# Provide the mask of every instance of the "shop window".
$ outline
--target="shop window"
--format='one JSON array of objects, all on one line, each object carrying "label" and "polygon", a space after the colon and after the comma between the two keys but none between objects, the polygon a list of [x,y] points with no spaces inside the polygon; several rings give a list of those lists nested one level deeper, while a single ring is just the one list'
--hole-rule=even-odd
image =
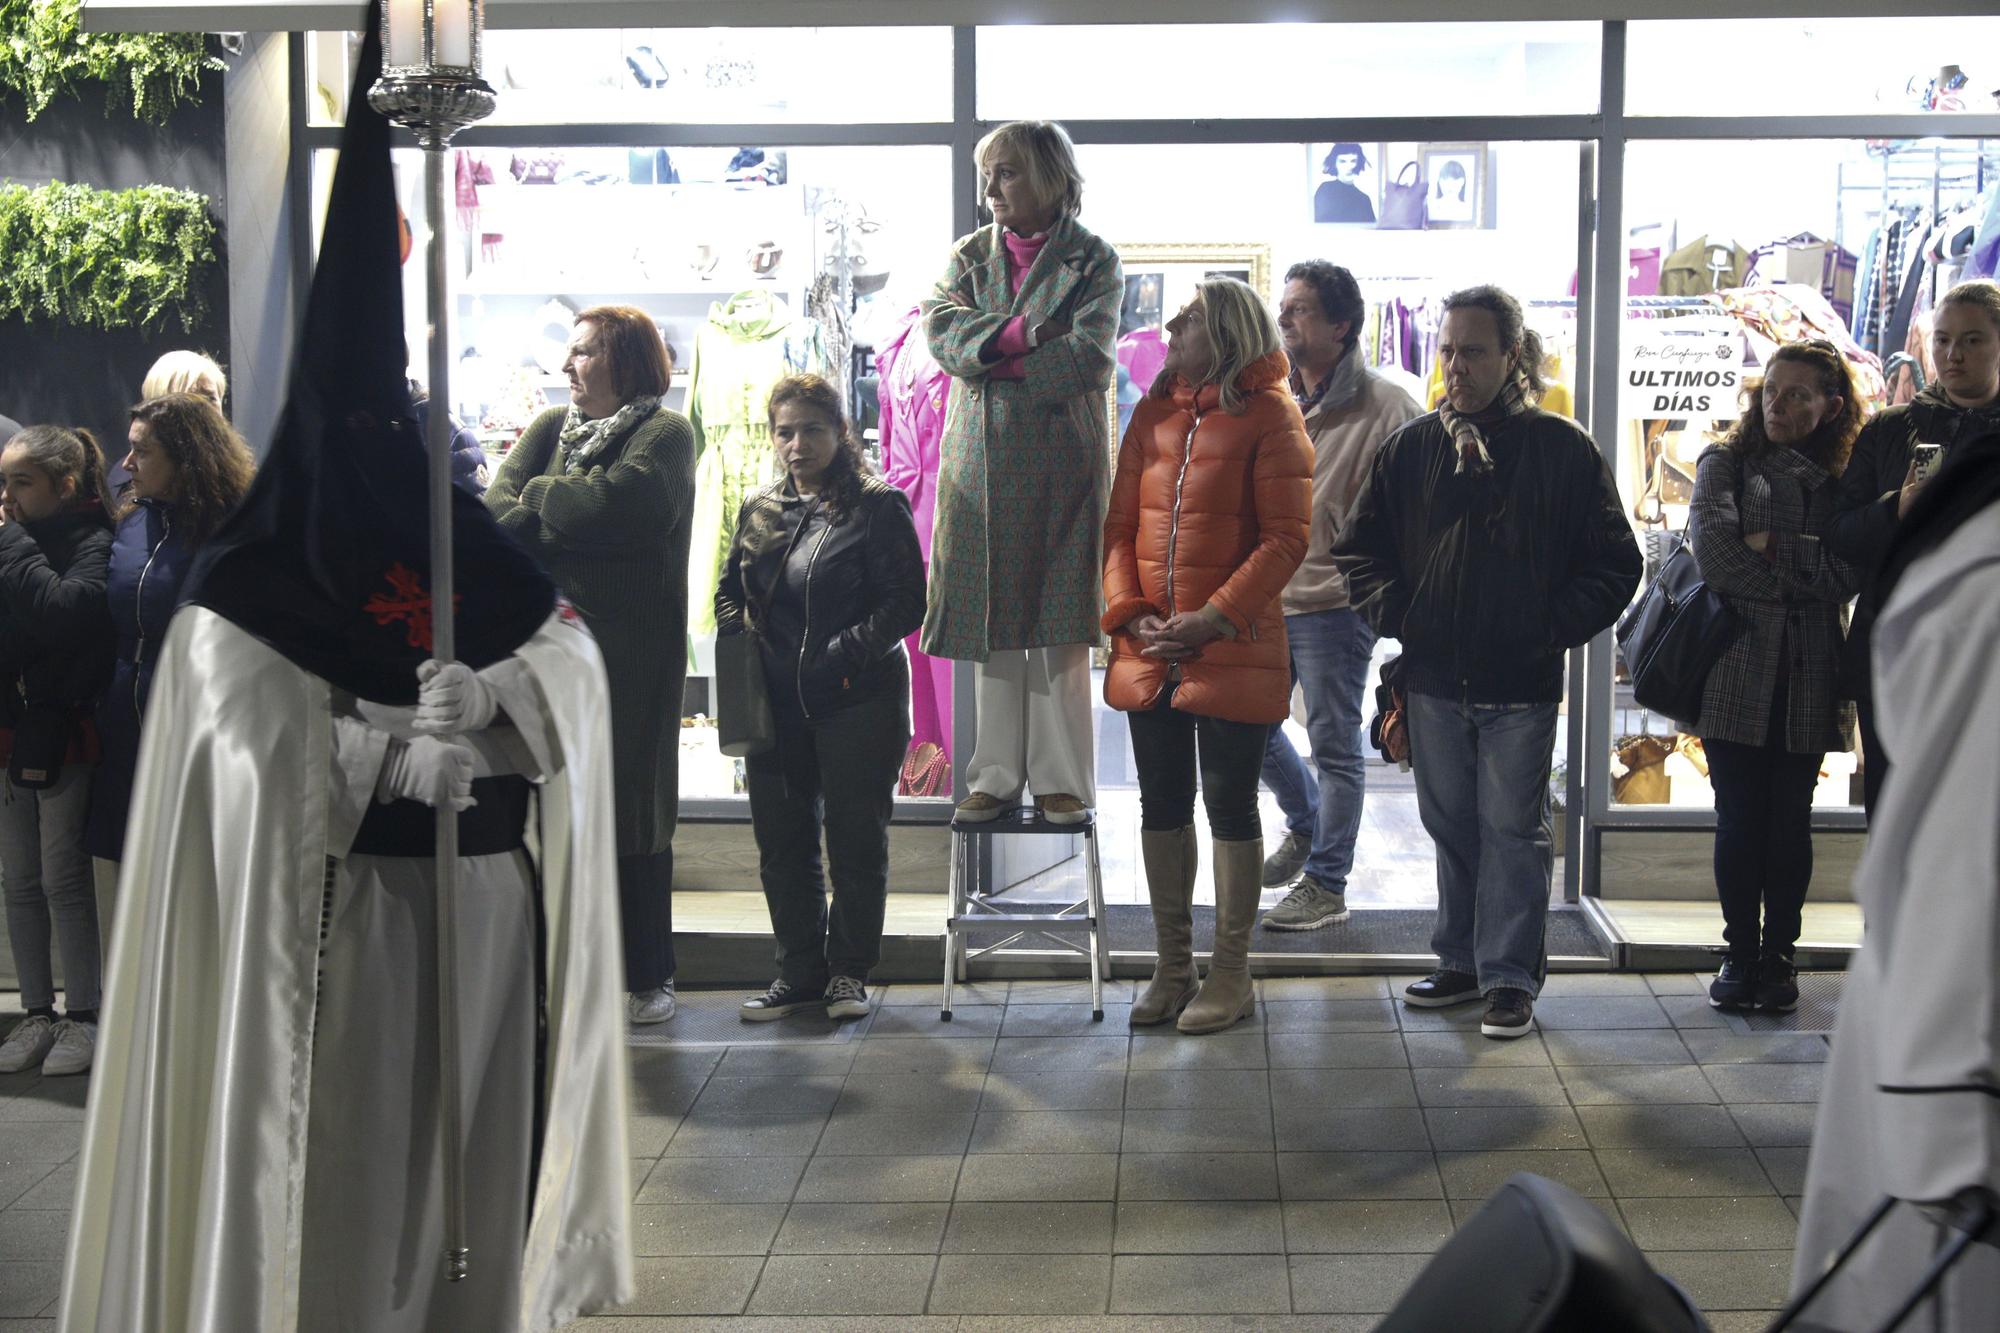
[{"label": "shop window", "polygon": [[1338,117],[1587,113],[1597,108],[1600,73],[1600,26],[1592,22],[1442,23],[997,26],[978,30],[978,115],[986,121],[1033,117],[1124,119],[1155,117]]},{"label": "shop window", "polygon": [[1636,116],[1790,116],[1840,114],[1993,113],[2000,108],[2000,71],[1991,54],[2000,48],[2000,17],[1901,15],[1896,18],[1637,20],[1628,23],[1627,112]]}]

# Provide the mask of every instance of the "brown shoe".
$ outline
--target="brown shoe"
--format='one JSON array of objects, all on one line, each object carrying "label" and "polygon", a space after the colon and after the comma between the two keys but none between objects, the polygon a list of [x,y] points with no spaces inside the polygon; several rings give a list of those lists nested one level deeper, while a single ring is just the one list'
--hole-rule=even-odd
[{"label": "brown shoe", "polygon": [[1036,797],[1036,802],[1041,818],[1050,823],[1061,825],[1072,825],[1084,823],[1089,810],[1080,799],[1072,795],[1060,793]]},{"label": "brown shoe", "polygon": [[974,792],[955,808],[955,818],[957,822],[971,823],[988,822],[997,819],[1007,805],[998,798],[985,793]]}]

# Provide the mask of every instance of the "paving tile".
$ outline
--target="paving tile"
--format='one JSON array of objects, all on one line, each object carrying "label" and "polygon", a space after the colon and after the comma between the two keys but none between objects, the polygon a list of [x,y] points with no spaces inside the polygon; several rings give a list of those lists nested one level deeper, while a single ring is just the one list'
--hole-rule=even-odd
[{"label": "paving tile", "polygon": [[1543,1032],[1541,1039],[1556,1066],[1637,1065],[1680,1065],[1692,1063],[1694,1059],[1680,1033],[1672,1030],[1644,1029],[1620,1030],[1564,1030]]},{"label": "paving tile", "polygon": [[944,1113],[904,1112],[878,1115],[834,1115],[828,1120],[824,1137],[820,1140],[819,1151],[828,1155],[938,1155],[964,1152],[973,1127],[973,1113]]},{"label": "paving tile", "polygon": [[1592,1153],[1580,1150],[1508,1150],[1469,1152],[1438,1152],[1437,1163],[1447,1196],[1456,1200],[1486,1200],[1515,1172],[1526,1171],[1557,1181],[1584,1197],[1608,1198],[1610,1191]]},{"label": "paving tile", "polygon": [[1126,1080],[1124,1106],[1136,1109],[1268,1109],[1271,1099],[1266,1072],[1260,1069],[1238,1070],[1156,1069],[1131,1071]]},{"label": "paving tile", "polygon": [[628,1178],[631,1190],[635,1197],[658,1159],[646,1158],[628,1158],[629,1172]]},{"label": "paving tile", "polygon": [[1163,1256],[1121,1255],[1114,1260],[1110,1307],[1113,1313],[1161,1313],[1234,1314],[1289,1313],[1291,1309],[1288,1268],[1284,1255]]},{"label": "paving tile", "polygon": [[800,1203],[893,1202],[950,1201],[954,1195],[962,1158],[956,1155],[823,1156],[813,1157],[797,1187],[795,1198]]},{"label": "paving tile", "polygon": [[955,1198],[961,1201],[1093,1201],[1117,1199],[1120,1161],[1116,1154],[979,1154],[966,1157],[958,1178]]},{"label": "paving tile", "polygon": [[1132,1037],[1131,1068],[1135,1070],[1164,1069],[1263,1069],[1268,1065],[1262,1032],[1228,1032],[1200,1036],[1143,1034]]},{"label": "paving tile", "polygon": [[1268,1057],[1271,1068],[1384,1068],[1407,1067],[1410,1060],[1402,1039],[1394,1034],[1320,1034],[1274,1033],[1267,1038]]},{"label": "paving tile", "polygon": [[1390,1310],[1431,1259],[1427,1254],[1382,1254],[1294,1255],[1289,1262],[1294,1310],[1300,1313],[1381,1314]]},{"label": "paving tile", "polygon": [[1754,1147],[1777,1147],[1803,1146],[1811,1144],[1817,1108],[1808,1103],[1734,1104],[1729,1109],[1744,1137]]},{"label": "paving tile", "polygon": [[1429,1254],[1452,1234],[1452,1217],[1442,1200],[1334,1200],[1330,1201],[1287,1201],[1284,1206],[1285,1244],[1291,1253],[1361,1253],[1384,1252]]},{"label": "paving tile", "polygon": [[1756,1154],[1779,1193],[1783,1195],[1803,1194],[1811,1149],[1806,1146],[1787,1147],[1760,1147],[1755,1149]]},{"label": "paving tile", "polygon": [[1118,1109],[1126,1103],[1127,1075],[1117,1070],[1083,1070],[1036,1073],[1016,1071],[996,1072],[985,1076],[983,1096],[978,1108],[982,1111],[1040,1111]]},{"label": "paving tile", "polygon": [[850,1041],[831,1045],[775,1044],[729,1047],[714,1073],[728,1077],[791,1076],[844,1076],[851,1068],[861,1044]]},{"label": "paving tile", "polygon": [[1567,1105],[1564,1087],[1551,1068],[1536,1066],[1515,1067],[1458,1067],[1426,1068],[1415,1071],[1415,1089],[1424,1107],[1503,1107]]},{"label": "paving tile", "polygon": [[1285,1253],[1285,1234],[1280,1204],[1274,1201],[1126,1201],[1117,1205],[1115,1253],[1161,1254]]},{"label": "paving tile", "polygon": [[1054,1254],[1018,1254],[945,1255],[939,1262],[928,1306],[933,1313],[1037,1315],[1100,1314],[1105,1310],[1111,1283],[1113,1261],[1108,1255]]},{"label": "paving tile", "polygon": [[[77,1163],[73,1161],[45,1172],[38,1181],[14,1198],[8,1206],[15,1210],[29,1209],[38,1210],[54,1209],[69,1210],[73,1205],[77,1184]],[[0,1201],[14,1191],[0,1183]],[[0,1182],[6,1180],[6,1173],[0,1171]],[[25,1174],[32,1176],[35,1169],[28,1169]]]},{"label": "paving tile", "polygon": [[1469,1032],[1405,1032],[1404,1041],[1412,1067],[1491,1066],[1550,1066],[1549,1056],[1537,1033],[1503,1042],[1483,1037],[1476,1030]]},{"label": "paving tile", "polygon": [[1093,1038],[1003,1038],[996,1044],[992,1061],[992,1072],[1045,1072],[1095,1070],[1123,1070],[1127,1067],[1130,1039],[1121,1036]]},{"label": "paving tile", "polygon": [[60,1210],[9,1210],[0,1214],[0,1259],[11,1261],[63,1261],[71,1216],[70,1209]]},{"label": "paving tile", "polygon": [[1117,1206],[1110,1202],[989,1202],[959,1201],[953,1208],[941,1248],[948,1254],[1109,1254],[1112,1250]]},{"label": "paving tile", "polygon": [[938,1251],[950,1210],[950,1204],[942,1202],[842,1203],[799,1203],[792,1205],[770,1248],[773,1254],[886,1254],[931,1253]]},{"label": "paving tile", "polygon": [[1683,1036],[1696,1061],[1704,1065],[1806,1063],[1821,1063],[1829,1058],[1829,1048],[1824,1038],[1816,1034],[1770,1034],[1742,1035],[1729,1031],[1690,1030]]},{"label": "paving tile", "polygon": [[1277,1160],[1281,1196],[1287,1200],[1336,1199],[1432,1199],[1444,1197],[1433,1155],[1427,1151],[1379,1151],[1371,1152],[1279,1153]]},{"label": "paving tile", "polygon": [[663,1154],[676,1157],[755,1156],[795,1156],[811,1154],[828,1122],[825,1114],[797,1115],[704,1115],[695,1111],[684,1119]]},{"label": "paving tile", "polygon": [[1724,1100],[1732,1104],[1767,1103],[1814,1103],[1819,1100],[1825,1065],[1818,1063],[1788,1063],[1784,1064],[1739,1064],[1708,1067],[1705,1072]]},{"label": "paving tile", "polygon": [[1409,1107],[1418,1105],[1417,1091],[1409,1070],[1402,1068],[1366,1068],[1358,1069],[1276,1069],[1270,1076],[1272,1100],[1276,1106],[1309,1112],[1339,1108],[1382,1107]]},{"label": "paving tile", "polygon": [[1009,1004],[1000,1032],[1002,1037],[1095,1037],[1108,1030],[1124,1030],[1130,1027],[1131,1005],[1106,1003],[1102,1019],[1094,1019],[1088,1004]]},{"label": "paving tile", "polygon": [[1771,1310],[1781,1308],[1789,1291],[1792,1260],[1791,1249],[1763,1251],[1701,1252],[1665,1252],[1648,1256],[1659,1270],[1679,1283],[1704,1311],[1741,1310]]},{"label": "paving tile", "polygon": [[760,1257],[727,1257],[675,1258],[651,1257],[634,1259],[635,1297],[616,1312],[625,1315],[734,1315],[743,1311],[766,1260]]},{"label": "paving tile", "polygon": [[1124,1110],[1122,1150],[1129,1153],[1270,1153],[1274,1147],[1271,1112],[1261,1107],[1240,1110],[1222,1109],[1179,1110],[1171,1109],[1128,1109]]},{"label": "paving tile", "polygon": [[39,1121],[82,1121],[89,1087],[88,1078],[60,1077],[38,1078],[20,1092],[0,1098],[0,1122]]},{"label": "paving tile", "polygon": [[1387,979],[1382,976],[1349,976],[1299,977],[1274,977],[1258,979],[1257,986],[1260,998],[1268,1002],[1384,999],[1391,997]]},{"label": "paving tile", "polygon": [[1265,1026],[1270,1033],[1382,1033],[1398,1031],[1397,1005],[1388,999],[1329,999],[1272,1002],[1265,1005]]},{"label": "paving tile", "polygon": [[1117,1109],[1017,1112],[981,1112],[977,1117],[968,1149],[969,1153],[1036,1154],[1091,1153],[1113,1153],[1120,1149],[1121,1111]]},{"label": "paving tile", "polygon": [[1656,996],[1684,995],[1706,995],[1713,974],[1701,974],[1682,972],[1669,973],[1647,973],[1644,977],[1649,987]]},{"label": "paving tile", "polygon": [[736,1205],[634,1205],[633,1254],[640,1256],[752,1255],[761,1257],[771,1251],[772,1241],[787,1216],[785,1203]]},{"label": "paving tile", "polygon": [[716,1074],[707,1081],[694,1105],[695,1112],[713,1115],[731,1114],[788,1115],[830,1112],[841,1093],[843,1079],[839,1076],[790,1076],[730,1077]]},{"label": "paving tile", "polygon": [[[942,1002],[942,984],[899,983],[875,989],[878,1007],[927,1008],[935,1012]],[[955,1009],[984,1005],[999,1006],[1007,1002],[1011,983],[1005,980],[960,982],[954,985],[953,1002]]]},{"label": "paving tile", "polygon": [[849,1075],[833,1109],[840,1115],[886,1114],[919,1111],[941,1114],[974,1112],[978,1109],[986,1075],[973,1071],[952,1071],[921,1074],[885,1074],[869,1071]]},{"label": "paving tile", "polygon": [[[1484,1005],[1480,1000],[1445,1008],[1426,1008],[1411,1006],[1398,1000],[1398,1019],[1405,1033],[1414,1032],[1448,1031],[1477,1033],[1482,1020]],[[1402,988],[1397,986],[1397,993],[1400,997]]]},{"label": "paving tile", "polygon": [[1440,1151],[1583,1148],[1587,1145],[1575,1112],[1566,1107],[1531,1106],[1525,1107],[1436,1108],[1423,1113],[1434,1147]]},{"label": "paving tile", "polygon": [[1795,1218],[1802,1218],[1804,1200],[1802,1196],[1794,1196],[1788,1195],[1783,1197],[1785,1203]]},{"label": "paving tile", "polygon": [[[81,1147],[82,1121],[22,1121],[8,1126],[0,1135],[0,1170],[9,1173],[25,1168],[45,1174],[50,1169],[74,1159]],[[28,1185],[40,1179],[38,1174]]]},{"label": "paving tile", "polygon": [[751,1314],[834,1315],[922,1313],[937,1259],[934,1255],[873,1255],[780,1255],[768,1259],[748,1309]]},{"label": "paving tile", "polygon": [[627,1118],[628,1152],[633,1157],[660,1157],[681,1123],[683,1117],[633,1114]]},{"label": "paving tile", "polygon": [[643,1079],[635,1073],[631,1081],[632,1108],[634,1113],[641,1115],[676,1116],[683,1114],[691,1107],[701,1091],[705,1078],[662,1077]]},{"label": "paving tile", "polygon": [[1754,1155],[1746,1148],[1658,1148],[1598,1149],[1594,1155],[1614,1196],[1621,1198],[1656,1197],[1737,1197],[1775,1192]]},{"label": "paving tile", "polygon": [[803,1319],[784,1317],[736,1316],[681,1317],[671,1316],[637,1316],[613,1314],[563,1325],[562,1333],[802,1333],[805,1329],[815,1333],[956,1333],[960,1320],[950,1316],[841,1316]]},{"label": "paving tile", "polygon": [[856,1053],[849,1077],[859,1074],[904,1074],[950,1072],[985,1072],[993,1063],[996,1042],[989,1038],[980,1040],[915,1041],[905,1040],[851,1043]]},{"label": "paving tile", "polygon": [[1234,1153],[1176,1153],[1154,1154],[1126,1152],[1117,1161],[1117,1196],[1120,1201],[1145,1200],[1274,1200],[1279,1197],[1275,1154]]},{"label": "paving tile", "polygon": [[633,1045],[627,1047],[631,1073],[635,1085],[649,1081],[672,1079],[691,1081],[697,1086],[717,1068],[725,1053],[725,1049],[713,1047]]},{"label": "paving tile", "polygon": [[1767,1195],[1726,1198],[1643,1198],[1622,1200],[1619,1207],[1633,1240],[1648,1252],[1671,1250],[1750,1250],[1791,1249],[1797,1240],[1797,1220],[1780,1198]]},{"label": "paving tile", "polygon": [[1650,996],[1583,996],[1574,998],[1541,998],[1535,1005],[1535,1019],[1544,1030],[1662,1028],[1672,1026],[1668,1016],[1657,1000]]},{"label": "paving tile", "polygon": [[[1056,1005],[1087,1006],[1090,1000],[1090,989],[1088,977],[1056,980],[1016,979],[1010,983],[1007,1002],[1011,1005]],[[1133,980],[1106,978],[1101,983],[1102,999],[1107,1004],[1131,1005],[1138,986]]]},{"label": "paving tile", "polygon": [[1690,1105],[1717,1102],[1716,1090],[1698,1067],[1690,1065],[1598,1065],[1563,1068],[1562,1083],[1573,1105],[1667,1104]]},{"label": "paving tile", "polygon": [[1286,1106],[1275,1111],[1276,1146],[1285,1151],[1386,1151],[1427,1149],[1432,1145],[1418,1108],[1356,1108],[1328,1111]]},{"label": "paving tile", "polygon": [[1011,1317],[966,1316],[959,1321],[957,1333],[1213,1333],[1217,1328],[1254,1329],[1258,1333],[1372,1333],[1375,1320],[1362,1316],[1292,1315],[1268,1314],[1225,1318],[1216,1316],[1147,1314],[1138,1316],[1100,1315],[1095,1316]]},{"label": "paving tile", "polygon": [[1627,997],[1648,997],[1653,994],[1643,975],[1602,972],[1588,972],[1576,973],[1563,972],[1549,974],[1540,994],[1545,999],[1612,996]]},{"label": "paving tile", "polygon": [[1671,994],[1656,997],[1676,1029],[1710,1029],[1729,1030],[1728,1021],[1722,1013],[1709,1005],[1705,994]]},{"label": "paving tile", "polygon": [[953,1018],[947,1022],[935,1009],[903,1008],[880,1008],[856,1039],[863,1041],[907,1039],[935,1041],[956,1041],[989,1039],[997,1037],[1006,1012],[1003,1006],[976,1006],[955,1009]]},{"label": "paving tile", "polygon": [[766,1157],[664,1157],[654,1166],[637,1194],[637,1205],[782,1204],[790,1202],[808,1160],[805,1156],[774,1156]]},{"label": "paving tile", "polygon": [[1576,1110],[1593,1148],[1693,1147],[1742,1147],[1746,1142],[1726,1108],[1713,1105],[1618,1105],[1583,1105]]}]

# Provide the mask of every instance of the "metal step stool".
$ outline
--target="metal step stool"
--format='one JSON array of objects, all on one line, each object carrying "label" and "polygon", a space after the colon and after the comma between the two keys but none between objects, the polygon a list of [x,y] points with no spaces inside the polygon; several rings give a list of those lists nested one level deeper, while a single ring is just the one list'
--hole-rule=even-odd
[{"label": "metal step stool", "polygon": [[[941,1021],[951,1021],[954,983],[964,978],[968,960],[1033,936],[1089,958],[1093,1021],[1103,1020],[1102,982],[1109,970],[1108,943],[1095,812],[1089,810],[1080,824],[1055,824],[1041,818],[1034,805],[1007,809],[995,820],[984,822],[951,821],[952,847],[949,877],[950,908],[945,925]],[[1086,897],[1066,905],[1056,902],[1023,904],[1039,910],[1014,910],[998,900],[1001,894],[976,892],[975,854],[983,837],[1020,834],[1081,835],[1086,843]],[[997,941],[968,948],[969,933],[1009,932]]]}]

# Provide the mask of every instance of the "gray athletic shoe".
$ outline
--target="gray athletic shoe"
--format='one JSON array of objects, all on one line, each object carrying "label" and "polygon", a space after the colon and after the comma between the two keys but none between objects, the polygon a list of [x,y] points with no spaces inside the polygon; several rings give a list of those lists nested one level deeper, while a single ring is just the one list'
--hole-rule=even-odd
[{"label": "gray athletic shoe", "polygon": [[1282,900],[1263,915],[1262,924],[1267,930],[1298,931],[1315,929],[1344,920],[1350,915],[1343,893],[1327,890],[1310,876],[1303,876],[1296,887]]},{"label": "gray athletic shoe", "polygon": [[1276,887],[1291,883],[1298,876],[1310,854],[1312,841],[1311,835],[1295,833],[1288,831],[1277,848],[1263,863],[1262,882],[1264,887]]}]

